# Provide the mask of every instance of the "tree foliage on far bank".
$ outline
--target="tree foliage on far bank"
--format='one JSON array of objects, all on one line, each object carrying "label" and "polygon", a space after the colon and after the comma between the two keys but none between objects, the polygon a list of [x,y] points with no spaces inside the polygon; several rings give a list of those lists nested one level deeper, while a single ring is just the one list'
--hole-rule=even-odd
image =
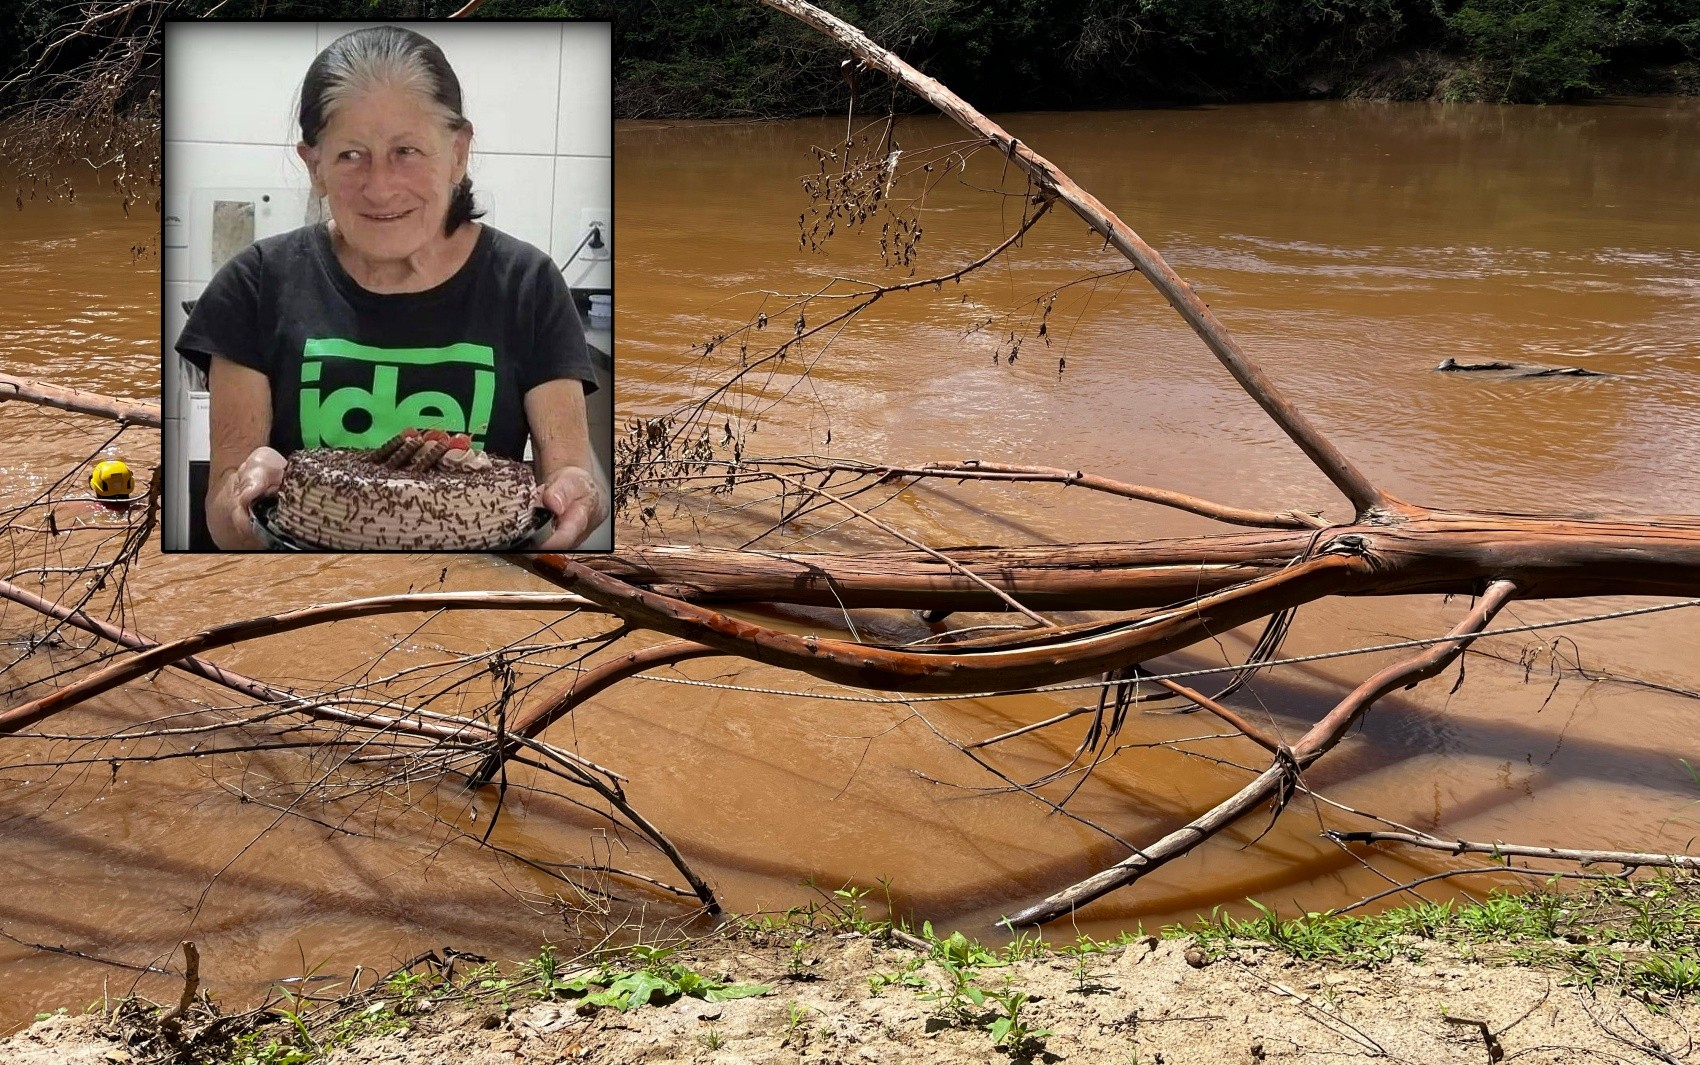
[{"label": "tree foliage on far bank", "polygon": [[[827,6],[987,110],[1015,110],[1304,97],[1356,96],[1542,103],[1576,99],[1608,92],[1691,92],[1700,87],[1700,0],[837,0]],[[748,3],[652,0],[641,6],[614,5],[606,0],[556,0],[541,9],[530,0],[491,0],[479,17],[552,14],[613,19],[618,57],[617,106],[622,117],[770,116],[841,110],[853,88],[842,75],[840,51],[787,18]]]},{"label": "tree foliage on far bank", "polygon": [[[1084,108],[1136,104],[1343,96],[1540,103],[1575,99],[1605,92],[1700,92],[1700,0],[836,0],[826,6],[989,110]],[[488,0],[476,18],[604,18],[615,25],[617,112],[621,117],[769,117],[843,110],[855,91],[864,106],[883,107],[882,89],[845,78],[840,50],[797,22],[746,0]],[[395,20],[444,17],[463,0],[149,0],[145,9],[178,17]],[[32,65],[44,45],[81,19],[126,6],[126,0],[101,0],[71,8],[61,0],[23,0],[14,4],[19,32],[0,38],[0,68],[9,76]],[[60,66],[87,56],[91,37],[60,50]],[[21,102],[16,84],[0,104]]]}]

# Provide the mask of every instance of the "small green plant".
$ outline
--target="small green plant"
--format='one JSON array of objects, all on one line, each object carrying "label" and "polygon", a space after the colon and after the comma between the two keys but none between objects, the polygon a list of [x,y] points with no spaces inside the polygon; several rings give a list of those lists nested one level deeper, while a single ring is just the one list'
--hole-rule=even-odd
[{"label": "small green plant", "polygon": [[1421,901],[1406,907],[1391,911],[1385,916],[1397,934],[1412,935],[1427,939],[1435,939],[1454,922],[1455,915],[1451,899],[1440,902]]},{"label": "small green plant", "polygon": [[261,1033],[250,1033],[235,1041],[232,1055],[236,1065],[304,1065],[320,1056],[324,1048],[311,1035],[304,1016],[304,1000],[285,988],[283,1003],[274,1009],[274,1013],[291,1029],[285,1037],[267,1036],[262,1043]]},{"label": "small green plant", "polygon": [[866,906],[861,900],[869,894],[868,888],[847,885],[843,888],[836,889],[833,893],[843,914],[843,923],[854,928],[866,923]]},{"label": "small green plant", "polygon": [[805,956],[806,941],[800,938],[793,942],[788,960],[786,976],[793,981],[800,981],[809,979],[812,975],[807,970],[807,960]]},{"label": "small green plant", "polygon": [[499,966],[493,962],[483,962],[465,973],[464,978],[467,982],[471,983],[486,979],[496,978],[502,975]]},{"label": "small green plant", "polygon": [[1559,969],[1566,984],[1588,987],[1610,985],[1672,995],[1700,994],[1700,945],[1700,879],[1679,872],[1631,880],[1613,878],[1581,890],[1559,891],[1559,878],[1548,879],[1544,888],[1526,892],[1494,891],[1478,902],[1413,903],[1368,918],[1342,914],[1310,914],[1288,922],[1253,900],[1258,915],[1244,921],[1217,909],[1196,925],[1165,927],[1165,936],[1189,936],[1208,953],[1220,953],[1243,941],[1259,942],[1304,958],[1328,957],[1372,966],[1397,956],[1422,957],[1416,938],[1448,943],[1462,954],[1507,957],[1521,964]]},{"label": "small green plant", "polygon": [[932,986],[920,994],[922,998],[936,1003],[940,1014],[949,1014],[960,1020],[966,1018],[970,1007],[978,1008],[984,1005],[986,993],[975,983],[973,970],[945,963],[946,980],[942,985]]},{"label": "small green plant", "polygon": [[1071,973],[1074,984],[1072,991],[1083,996],[1098,993],[1106,993],[1109,989],[1098,980],[1098,974],[1094,972],[1088,963],[1091,954],[1084,952],[1074,954],[1075,963]]},{"label": "small green plant", "polygon": [[1021,1018],[1022,1009],[1031,999],[1027,993],[1013,988],[991,997],[1002,1012],[991,1022],[989,1030],[993,1046],[1007,1046],[1012,1053],[1021,1053],[1039,1045],[1052,1033],[1047,1029],[1032,1029]]},{"label": "small green plant", "polygon": [[407,1023],[384,1001],[371,1002],[360,1012],[337,1021],[322,1042],[324,1046],[341,1046],[363,1037],[393,1034],[407,1030]]},{"label": "small green plant", "polygon": [[724,1045],[724,1041],[715,1025],[710,1024],[706,1032],[699,1038],[706,1049],[712,1052],[718,1050]]},{"label": "small green plant", "polygon": [[426,974],[415,972],[411,970],[403,970],[393,973],[385,982],[385,989],[395,998],[395,1011],[400,1014],[406,1014],[412,1012],[417,1008],[419,999],[428,996],[432,985],[432,978]]},{"label": "small green plant", "polygon": [[512,998],[516,988],[515,981],[502,977],[492,977],[479,980],[476,986],[482,991],[494,992],[498,1000],[504,1015],[510,1011]]},{"label": "small green plant", "polygon": [[926,977],[920,972],[923,962],[919,959],[912,959],[897,971],[889,973],[876,972],[869,976],[870,994],[877,996],[888,987],[897,986],[918,990],[929,986]]},{"label": "small green plant", "polygon": [[1700,991],[1700,962],[1689,956],[1660,954],[1653,954],[1644,959],[1636,968],[1633,983],[1644,988],[1679,995],[1691,994]]},{"label": "small green plant", "polygon": [[1003,964],[998,958],[976,942],[969,940],[960,931],[954,932],[947,939],[939,940],[933,932],[931,924],[927,922],[923,927],[923,937],[933,944],[934,950],[939,959],[964,967],[995,966]]},{"label": "small green plant", "polygon": [[[872,893],[870,888],[847,885],[833,891],[829,903],[830,913],[828,929],[840,932],[852,932],[868,935],[883,934],[892,927],[889,921],[873,921],[869,918],[865,899]],[[881,880],[884,889],[889,913],[890,903],[889,880]]]},{"label": "small green plant", "polygon": [[251,1034],[235,1041],[231,1059],[235,1065],[305,1065],[316,1057],[315,1053],[273,1038],[261,1043],[257,1035]]},{"label": "small green plant", "polygon": [[1295,920],[1282,920],[1274,910],[1253,899],[1246,900],[1259,914],[1250,920],[1238,919],[1216,907],[1207,921],[1191,929],[1174,926],[1164,930],[1166,935],[1191,935],[1207,954],[1217,954],[1239,940],[1262,942],[1306,960],[1329,957],[1369,964],[1385,962],[1397,955],[1413,956],[1416,952],[1409,944],[1400,942],[1401,930],[1390,921],[1310,912]]},{"label": "small green plant", "polygon": [[787,1005],[787,1021],[784,1040],[785,1044],[805,1045],[808,1039],[808,1029],[802,1024],[809,1013],[813,1012],[813,1008],[794,1000]]},{"label": "small green plant", "polygon": [[1477,937],[1497,939],[1523,939],[1534,933],[1527,906],[1519,897],[1505,894],[1495,894],[1478,904],[1460,909],[1457,920],[1460,926]]},{"label": "small green plant", "polygon": [[291,994],[288,999],[290,1006],[277,1008],[278,1015],[292,1027],[303,1048],[315,1054],[321,1053],[322,1049],[314,1039],[307,1024],[302,1007],[303,1001]]},{"label": "small green plant", "polygon": [[1011,963],[1027,959],[1044,956],[1049,949],[1041,937],[1024,932],[1018,932],[1001,952],[1004,961]]},{"label": "small green plant", "polygon": [[632,948],[630,956],[642,964],[637,970],[620,973],[608,966],[567,981],[556,981],[556,991],[568,994],[584,994],[586,1003],[626,1011],[655,1002],[662,1002],[685,996],[716,1002],[768,994],[772,987],[758,984],[727,984],[697,972],[671,959],[673,948],[639,945]]},{"label": "small green plant", "polygon": [[959,931],[940,941],[928,921],[923,926],[923,937],[931,943],[934,961],[944,973],[944,982],[921,993],[922,998],[936,1003],[940,1014],[949,1015],[959,1022],[968,1019],[971,1010],[983,1007],[987,996],[976,982],[977,970],[984,966],[998,966],[1004,963],[977,943],[968,939]]},{"label": "small green plant", "polygon": [[549,945],[542,948],[538,957],[527,962],[522,968],[525,973],[533,978],[535,985],[530,992],[533,996],[545,999],[552,999],[565,995],[581,994],[592,983],[607,985],[616,975],[606,961],[594,970],[571,979],[564,979],[561,963],[553,946]]}]

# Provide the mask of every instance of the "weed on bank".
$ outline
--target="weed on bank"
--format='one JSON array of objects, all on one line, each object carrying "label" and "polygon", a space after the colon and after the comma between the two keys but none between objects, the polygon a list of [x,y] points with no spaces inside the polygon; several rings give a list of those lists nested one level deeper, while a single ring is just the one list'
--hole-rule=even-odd
[{"label": "weed on bank", "polygon": [[[1069,993],[1101,994],[1100,969],[1115,952],[1155,948],[1157,938],[1137,929],[1105,941],[1082,935],[1071,942],[1050,942],[1023,932],[997,945],[870,915],[866,888],[848,887],[822,894],[822,901],[779,913],[734,917],[711,936],[606,947],[569,959],[550,946],[518,966],[502,967],[468,955],[428,956],[364,989],[336,997],[289,989],[249,1014],[222,1015],[204,995],[177,1025],[161,1025],[162,1008],[134,998],[104,1008],[104,1025],[137,1063],[153,1061],[215,1065],[309,1065],[339,1047],[373,1036],[400,1035],[427,1024],[439,1029],[452,1014],[473,1027],[498,1028],[518,1008],[552,1002],[578,1015],[645,1010],[693,998],[708,1003],[769,996],[815,979],[815,965],[838,940],[883,944],[867,962],[867,995],[910,995],[929,1008],[928,1032],[950,1028],[984,1037],[986,1048],[1020,1061],[1042,1055],[1050,1031],[1035,1025],[1020,963],[1040,958],[1069,964]],[[1477,902],[1422,902],[1367,916],[1313,913],[1289,919],[1252,900],[1254,915],[1242,918],[1218,910],[1196,922],[1162,929],[1163,938],[1192,940],[1186,959],[1196,966],[1267,950],[1299,960],[1369,968],[1443,949],[1480,963],[1536,966],[1559,972],[1564,982],[1588,987],[1615,986],[1656,1010],[1700,988],[1700,876],[1664,875],[1633,880],[1610,878],[1571,892],[1494,893]],[[793,1001],[778,1034],[789,1046],[807,1043],[811,1008]],[[755,954],[765,983],[739,982],[731,973]],[[712,1024],[701,1041],[720,1041]]]}]

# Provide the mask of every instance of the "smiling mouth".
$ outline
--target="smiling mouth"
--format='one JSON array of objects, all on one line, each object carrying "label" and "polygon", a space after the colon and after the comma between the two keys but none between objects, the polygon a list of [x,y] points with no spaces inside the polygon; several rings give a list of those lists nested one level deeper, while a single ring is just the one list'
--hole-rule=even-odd
[{"label": "smiling mouth", "polygon": [[396,221],[406,217],[412,213],[413,209],[400,212],[383,214],[375,213],[367,213],[363,212],[362,216],[367,220],[381,223]]}]

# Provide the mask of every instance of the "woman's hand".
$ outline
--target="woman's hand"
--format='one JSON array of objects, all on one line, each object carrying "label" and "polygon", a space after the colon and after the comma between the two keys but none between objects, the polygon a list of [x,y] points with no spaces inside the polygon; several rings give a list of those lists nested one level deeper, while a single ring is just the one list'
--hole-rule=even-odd
[{"label": "woman's hand", "polygon": [[607,492],[596,474],[579,466],[566,466],[553,471],[539,488],[539,502],[554,514],[554,529],[536,550],[551,551],[568,551],[574,548],[602,523],[607,513]]},{"label": "woman's hand", "polygon": [[209,512],[209,528],[215,530],[215,541],[224,549],[263,549],[266,545],[255,530],[251,507],[258,499],[277,494],[282,482],[286,461],[280,453],[268,446],[262,446],[252,451],[228,477],[223,490],[215,493],[215,503],[220,505],[222,521],[211,520],[215,517]]},{"label": "woman's hand", "polygon": [[211,466],[205,510],[208,529],[215,543],[224,550],[256,550],[266,547],[254,528],[250,507],[260,497],[278,491],[286,459],[266,444],[270,434],[271,411],[270,384],[265,374],[215,355],[210,370],[211,411]]},{"label": "woman's hand", "polygon": [[251,507],[257,500],[277,494],[282,484],[286,465],[285,457],[269,446],[263,446],[252,451],[236,470],[232,490],[233,516],[240,527],[252,523]]},{"label": "woman's hand", "polygon": [[555,515],[554,530],[536,550],[567,551],[576,548],[607,517],[609,494],[588,436],[583,384],[575,379],[557,379],[535,386],[525,394],[524,403],[539,479],[539,503]]}]

